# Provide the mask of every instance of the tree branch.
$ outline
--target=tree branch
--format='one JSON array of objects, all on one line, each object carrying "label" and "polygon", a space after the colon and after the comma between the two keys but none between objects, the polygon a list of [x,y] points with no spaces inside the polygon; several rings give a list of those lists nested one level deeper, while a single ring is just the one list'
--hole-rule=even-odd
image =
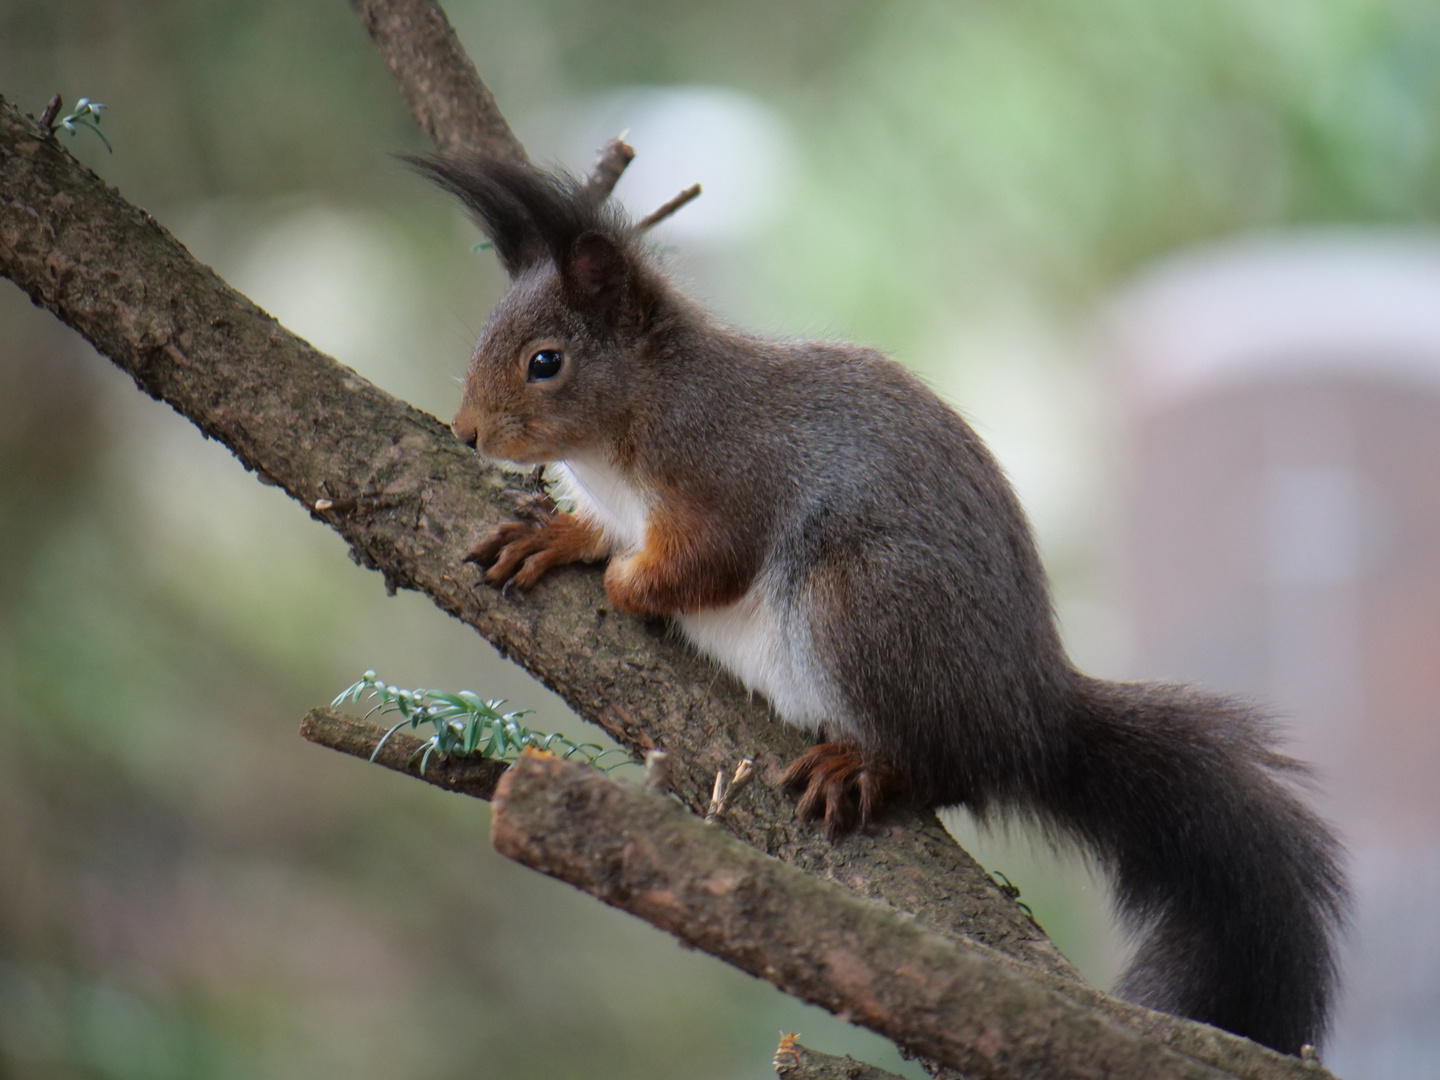
[{"label": "tree branch", "polygon": [[610,195],[624,171],[635,156],[635,150],[625,142],[621,136],[616,136],[608,141],[600,151],[585,181],[587,195],[598,204]]},{"label": "tree branch", "polygon": [[430,0],[352,0],[352,5],[389,66],[401,92],[419,124],[439,152],[468,149],[507,160],[529,162],[523,146],[514,135],[455,34],[441,7]]},{"label": "tree branch", "polygon": [[701,194],[701,185],[697,183],[686,188],[636,223],[635,227],[636,231],[643,232],[648,230],[667,218]]},{"label": "tree branch", "polygon": [[933,931],[898,913],[766,856],[705,825],[675,803],[581,765],[527,753],[501,779],[493,799],[492,842],[502,854],[589,892],[788,992],[976,1078],[1107,1077],[1113,1080],[1216,1080],[1219,1072],[1143,1038],[1000,964],[986,951]]},{"label": "tree branch", "polygon": [[312,710],[301,719],[299,734],[307,741],[334,749],[425,781],[443,789],[486,800],[492,797],[496,786],[508,766],[503,762],[475,757],[449,759],[433,754],[423,774],[418,769],[424,742],[398,730],[386,740],[377,755],[376,750],[388,729],[365,720],[356,720],[333,709],[321,707]]},{"label": "tree branch", "polygon": [[56,119],[62,107],[62,97],[58,92],[50,100],[38,119],[38,126],[42,134],[47,134],[53,132]]}]

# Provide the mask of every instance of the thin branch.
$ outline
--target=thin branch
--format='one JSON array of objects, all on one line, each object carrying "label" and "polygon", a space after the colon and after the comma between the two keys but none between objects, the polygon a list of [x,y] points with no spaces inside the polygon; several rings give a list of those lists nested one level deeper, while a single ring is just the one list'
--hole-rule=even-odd
[{"label": "thin branch", "polygon": [[389,66],[401,92],[424,132],[440,152],[466,148],[507,160],[529,161],[523,146],[515,136],[458,40],[442,9],[430,0],[352,0],[352,5]]},{"label": "thin branch", "polygon": [[449,760],[433,754],[422,775],[418,769],[424,742],[402,732],[396,732],[386,739],[378,754],[374,752],[388,729],[382,726],[349,717],[331,708],[315,708],[300,720],[300,735],[309,742],[328,747],[425,781],[443,789],[486,800],[492,797],[496,785],[508,766],[503,762],[474,757]]},{"label": "thin branch", "polygon": [[53,133],[56,119],[62,108],[62,97],[58,92],[50,99],[38,120],[38,125],[44,135]]},{"label": "thin branch", "polygon": [[770,858],[705,825],[676,804],[581,765],[527,753],[502,777],[493,801],[492,842],[502,854],[582,889],[780,988],[978,1079],[1007,1080],[1104,1076],[1116,1080],[1217,1080],[1219,1072],[1149,1041],[996,962],[987,952],[939,934],[892,910]]},{"label": "thin branch", "polygon": [[634,227],[637,232],[647,231],[676,212],[701,194],[701,185],[697,183],[685,189],[637,222]]},{"label": "thin branch", "polygon": [[739,763],[732,777],[727,779],[724,769],[717,771],[710,803],[705,815],[705,822],[713,824],[727,813],[740,793],[746,789],[754,778],[754,762],[747,757]]},{"label": "thin branch", "polygon": [[635,150],[623,140],[625,132],[611,139],[600,150],[586,179],[585,188],[588,195],[594,202],[599,203],[610,195],[624,171],[635,156]]}]

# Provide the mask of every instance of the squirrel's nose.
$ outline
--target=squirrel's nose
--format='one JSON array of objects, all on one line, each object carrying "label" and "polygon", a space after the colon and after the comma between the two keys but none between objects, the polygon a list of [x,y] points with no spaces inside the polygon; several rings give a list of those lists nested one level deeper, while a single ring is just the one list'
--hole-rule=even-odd
[{"label": "squirrel's nose", "polygon": [[464,443],[472,449],[477,448],[478,438],[478,430],[475,425],[466,421],[461,415],[457,414],[452,424],[452,429],[455,435]]}]

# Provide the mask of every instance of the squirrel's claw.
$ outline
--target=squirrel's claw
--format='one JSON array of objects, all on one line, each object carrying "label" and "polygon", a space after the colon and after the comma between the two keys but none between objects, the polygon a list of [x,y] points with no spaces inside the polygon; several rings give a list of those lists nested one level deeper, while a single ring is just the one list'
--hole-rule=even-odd
[{"label": "squirrel's claw", "polygon": [[483,569],[487,569],[494,565],[503,549],[526,535],[536,531],[536,526],[529,522],[506,522],[497,527],[484,539],[475,545],[463,558],[463,562],[476,564]]},{"label": "squirrel's claw", "polygon": [[549,569],[577,561],[595,561],[606,554],[601,537],[588,525],[569,513],[544,513],[529,520],[508,522],[500,525],[465,555],[463,561],[476,564],[484,570],[483,581],[493,586],[529,590]]},{"label": "squirrel's claw", "polygon": [[797,815],[806,820],[823,816],[824,831],[828,838],[835,839],[872,820],[877,814],[895,783],[893,771],[887,766],[873,759],[854,743],[826,742],[812,747],[790,764],[782,780],[783,787],[793,792],[803,792],[797,806]]},{"label": "squirrel's claw", "polygon": [[545,526],[527,522],[511,522],[500,526],[467,556],[465,560],[489,567],[482,576],[488,584],[508,588],[512,586],[524,590],[530,588],[554,561],[540,557],[551,547],[551,539]]}]

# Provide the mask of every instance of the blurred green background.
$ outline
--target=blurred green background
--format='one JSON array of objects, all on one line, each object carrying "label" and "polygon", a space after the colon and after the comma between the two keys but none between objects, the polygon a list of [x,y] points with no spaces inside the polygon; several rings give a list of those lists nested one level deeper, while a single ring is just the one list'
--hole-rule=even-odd
[{"label": "blurred green background", "polygon": [[[350,564],[338,539],[133,385],[9,284],[0,285],[0,1077],[761,1077],[780,1031],[917,1076],[889,1047],[490,852],[487,808],[301,743],[296,720],[372,666],[399,684],[472,688],[537,710],[536,726],[582,731],[561,704],[458,624]],[[629,125],[640,156],[619,191],[642,212],[693,179],[708,192],[661,237],[675,271],[728,318],[767,333],[855,338],[889,350],[962,408],[1001,455],[1037,525],[1073,653],[1095,673],[1115,673],[1122,646],[1099,581],[1113,407],[1089,337],[1094,310],[1115,285],[1164,251],[1242,230],[1321,222],[1430,222],[1440,205],[1440,13],[1431,0],[879,2],[455,2],[447,9],[484,78],[534,155],[582,170],[603,137]],[[36,114],[54,92],[104,101],[112,155],[85,131],[65,145],[286,324],[394,393],[448,418],[473,336],[504,281],[463,216],[389,157],[423,143],[358,22],[341,0],[0,0],[0,94]],[[982,859],[1013,877],[1057,941],[1101,983],[1118,967],[1100,889],[1080,867],[990,836],[976,842]],[[676,100],[712,109],[687,142],[663,123]]]}]

